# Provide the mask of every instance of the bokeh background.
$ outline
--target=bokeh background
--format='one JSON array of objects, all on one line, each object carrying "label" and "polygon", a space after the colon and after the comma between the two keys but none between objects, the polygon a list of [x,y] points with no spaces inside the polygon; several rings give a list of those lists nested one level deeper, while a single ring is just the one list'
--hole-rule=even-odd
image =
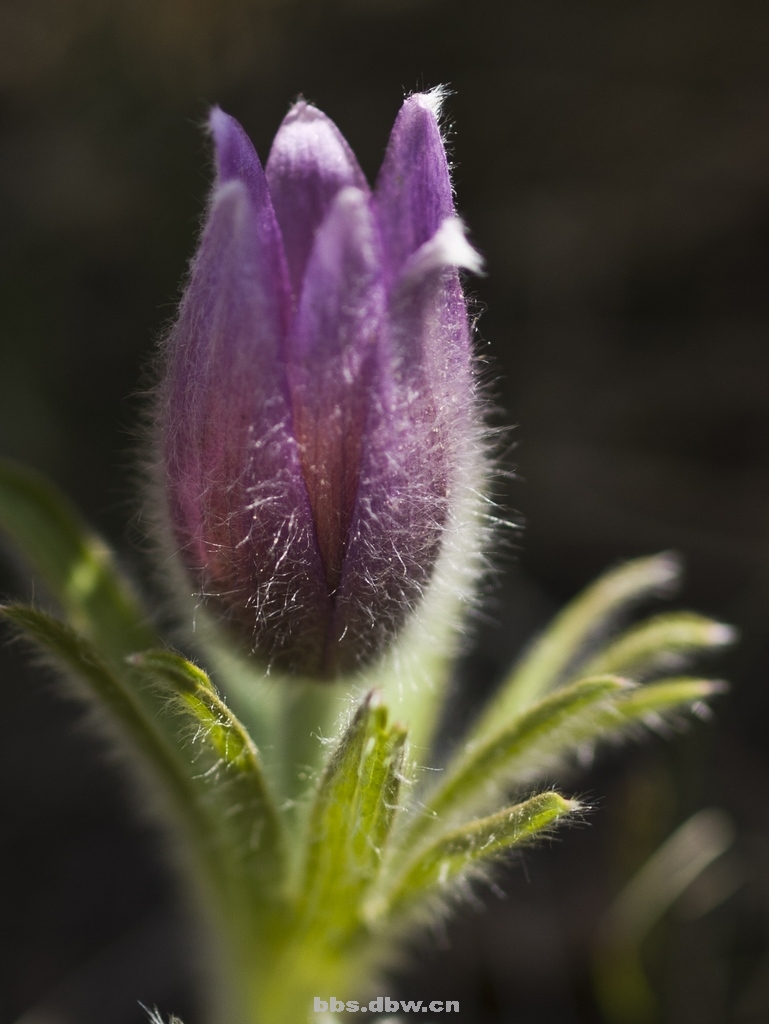
[{"label": "bokeh background", "polygon": [[[710,668],[735,683],[713,722],[603,756],[571,785],[595,806],[586,824],[502,871],[499,889],[411,949],[412,969],[389,982],[405,998],[458,998],[465,1024],[761,1023],[769,1020],[769,425],[769,9],[764,0],[50,0],[0,0],[0,451],[50,474],[115,545],[140,580],[146,571],[136,550],[135,431],[154,342],[171,316],[203,208],[211,170],[200,124],[214,101],[242,120],[263,156],[289,102],[301,93],[335,118],[373,179],[404,91],[447,82],[459,205],[489,272],[470,286],[479,310],[479,352],[495,385],[499,424],[511,425],[518,476],[500,495],[509,517],[526,523],[502,561],[497,589],[465,663],[458,718],[493,684],[528,635],[602,568],[633,555],[675,548],[687,559],[687,584],[677,601],[738,625],[744,638],[738,650]],[[0,1024],[140,1024],[139,999],[199,1024],[195,936],[153,831],[134,814],[130,796],[98,746],[47,678],[14,648],[2,651]],[[675,829],[701,808],[719,808],[737,840],[662,917],[640,945],[635,997],[609,1006],[595,978],[615,969],[599,941],[607,909],[624,884]],[[5,559],[0,591],[25,594],[30,583]]]}]

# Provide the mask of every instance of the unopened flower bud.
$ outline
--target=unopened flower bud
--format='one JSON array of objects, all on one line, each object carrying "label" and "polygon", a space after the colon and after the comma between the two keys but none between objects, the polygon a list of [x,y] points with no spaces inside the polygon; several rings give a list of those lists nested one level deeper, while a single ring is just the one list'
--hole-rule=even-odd
[{"label": "unopened flower bud", "polygon": [[457,511],[476,481],[467,464],[477,457],[477,426],[468,316],[457,268],[477,270],[479,262],[455,214],[446,156],[437,121],[437,94],[411,95],[401,109],[373,192],[336,125],[305,101],[293,106],[277,133],[264,170],[241,125],[217,108],[210,116],[217,172],[208,214],[178,317],[166,343],[166,362],[157,415],[165,498],[173,542],[197,596],[271,666],[308,676],[331,677],[358,669],[384,652],[428,591]]}]

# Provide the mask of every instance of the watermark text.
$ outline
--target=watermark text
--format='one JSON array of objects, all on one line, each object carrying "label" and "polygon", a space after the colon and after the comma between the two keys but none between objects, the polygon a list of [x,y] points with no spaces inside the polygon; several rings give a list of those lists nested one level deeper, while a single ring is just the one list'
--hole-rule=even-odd
[{"label": "watermark text", "polygon": [[393,999],[388,996],[380,996],[370,1000],[367,1004],[352,1000],[346,1002],[333,996],[325,1000],[315,995],[313,1005],[314,1013],[369,1012],[375,1013],[416,1012],[459,1012],[459,1002],[455,1000],[438,1000],[424,1001],[420,1000],[400,1001]]}]

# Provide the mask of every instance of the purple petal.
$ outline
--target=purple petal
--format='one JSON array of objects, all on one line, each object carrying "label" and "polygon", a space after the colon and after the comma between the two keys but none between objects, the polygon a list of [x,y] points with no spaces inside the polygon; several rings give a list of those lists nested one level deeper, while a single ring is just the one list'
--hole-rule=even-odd
[{"label": "purple petal", "polygon": [[464,444],[474,420],[474,391],[469,327],[466,304],[457,268],[480,270],[480,259],[465,238],[461,223],[455,216],[445,220],[433,236],[407,260],[391,294],[388,309],[390,357],[398,395],[419,393],[422,408],[413,403],[403,406],[399,415],[410,421],[415,432],[436,432],[443,440],[441,454],[450,466],[459,457],[455,446]]},{"label": "purple petal", "polygon": [[[224,615],[253,636],[253,645],[266,657],[280,663],[284,651],[290,651],[289,664],[301,664],[322,643],[324,623],[317,621],[316,609],[324,607],[325,588],[293,430],[282,352],[286,328],[286,308],[278,240],[252,203],[246,183],[232,178],[214,192],[213,202],[177,321],[167,343],[168,366],[161,411],[168,502],[176,543],[201,595],[209,596]],[[291,570],[284,568],[289,547]],[[303,612],[292,617],[294,602]]]},{"label": "purple petal", "polygon": [[406,99],[394,124],[375,190],[374,206],[385,252],[385,269],[389,283],[393,280],[408,258],[434,235],[443,221],[455,212],[448,164],[438,122],[441,94],[435,90],[429,93],[415,94]]},{"label": "purple petal", "polygon": [[290,308],[290,295],[284,249],[265,173],[250,139],[237,120],[224,112],[217,106],[210,111],[209,124],[215,148],[218,187],[230,181],[241,181],[247,188],[258,223],[258,231],[268,242],[269,247],[274,255],[274,271],[279,279],[278,286],[286,308],[286,317]]},{"label": "purple petal", "polygon": [[353,186],[368,192],[368,185],[352,151],[334,123],[325,114],[302,100],[290,110],[276,134],[266,166],[266,175],[283,238],[294,298],[301,294],[301,284],[316,232],[325,218],[337,193],[346,186]]},{"label": "purple petal", "polygon": [[337,601],[335,635],[340,648],[361,654],[370,645],[383,649],[418,603],[430,579],[447,525],[452,499],[476,434],[474,396],[467,315],[456,266],[478,269],[478,257],[470,247],[456,218],[451,218],[406,262],[388,307],[389,332],[379,350],[380,357],[361,468],[358,494]]},{"label": "purple petal", "polygon": [[270,264],[274,280],[272,284],[283,307],[281,315],[285,323],[290,316],[290,293],[284,249],[265,173],[252,142],[238,121],[217,107],[210,111],[209,125],[214,143],[217,175],[216,186],[220,187],[231,181],[240,181],[246,186],[252,206],[253,213],[257,220],[256,231],[271,255]]},{"label": "purple petal", "polygon": [[348,187],[340,192],[317,236],[306,270],[303,290],[287,346],[296,435],[330,595],[336,590],[342,569],[346,540],[357,495],[363,437],[365,432],[374,358],[384,323],[385,300],[375,228],[366,192]]},{"label": "purple petal", "polygon": [[[435,390],[441,381],[451,386],[453,373],[461,373],[470,356],[470,338],[466,301],[457,270],[461,268],[478,274],[482,267],[482,259],[466,240],[462,223],[456,216],[450,216],[441,223],[434,235],[406,259],[393,286],[388,312],[392,328],[393,357],[403,382],[417,374],[421,381],[412,385]],[[465,382],[456,381],[461,391]]]}]

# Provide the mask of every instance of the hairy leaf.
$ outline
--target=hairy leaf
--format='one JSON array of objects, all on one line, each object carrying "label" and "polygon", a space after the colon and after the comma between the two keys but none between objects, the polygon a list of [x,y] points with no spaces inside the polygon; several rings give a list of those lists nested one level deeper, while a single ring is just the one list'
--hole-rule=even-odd
[{"label": "hairy leaf", "polygon": [[61,608],[69,624],[84,636],[98,644],[110,662],[120,661],[128,653],[158,644],[158,640],[130,585],[119,572],[110,551],[101,539],[91,532],[65,497],[51,484],[36,473],[5,460],[0,460],[0,530],[5,532],[19,555],[31,568],[46,590]]},{"label": "hairy leaf", "polygon": [[557,767],[566,753],[579,747],[607,727],[607,721],[620,718],[613,710],[614,697],[626,691],[629,683],[616,677],[601,677],[583,680],[548,696],[526,712],[477,742],[469,742],[448,766],[443,779],[426,799],[425,812],[414,822],[407,840],[412,844],[419,835],[440,826],[445,818],[455,819],[458,813],[478,813],[496,804],[505,793],[529,783]]},{"label": "hairy leaf", "polygon": [[654,728],[664,723],[666,718],[678,711],[689,710],[698,713],[707,713],[707,699],[726,691],[726,684],[718,680],[709,680],[686,677],[678,677],[661,680],[641,686],[625,693],[616,701],[616,710],[622,721],[621,727],[618,731],[634,724],[641,724]]},{"label": "hairy leaf", "polygon": [[445,776],[426,798],[423,810],[406,829],[401,844],[411,846],[442,830],[447,821],[454,822],[460,817],[488,810],[504,796],[558,771],[570,757],[603,741],[615,739],[641,726],[658,727],[672,715],[683,710],[703,711],[707,698],[721,691],[723,684],[713,681],[682,677],[637,687],[617,677],[606,676],[581,680],[552,694],[493,734],[466,746],[447,767]]},{"label": "hairy leaf", "polygon": [[193,783],[174,746],[163,734],[159,720],[153,720],[135,694],[111,668],[91,643],[67,625],[40,610],[20,605],[8,605],[0,608],[0,612],[23,635],[52,657],[55,664],[69,676],[86,687],[84,696],[90,696],[95,706],[110,713],[112,724],[122,728],[123,739],[127,738],[144,754],[164,780],[170,793],[183,811],[194,831],[198,832],[205,827],[199,817],[189,817],[188,812],[195,802],[192,798]]},{"label": "hairy leaf", "polygon": [[579,805],[564,798],[555,792],[544,792],[520,804],[446,832],[419,853],[415,859],[408,861],[404,870],[394,881],[388,892],[380,895],[375,905],[370,908],[370,916],[376,918],[395,915],[416,902],[436,894],[450,894],[453,888],[505,851],[537,838],[548,830],[560,819],[577,809]]},{"label": "hairy leaf", "polygon": [[[117,674],[91,642],[74,631],[71,627],[36,609],[16,605],[2,607],[2,614],[24,635],[52,657],[55,664],[80,685],[79,692],[95,709],[107,712],[106,725],[110,735],[119,741],[127,762],[161,808],[159,816],[166,828],[175,826],[188,834],[208,879],[214,879],[219,895],[229,903],[230,911],[240,912],[250,900],[272,899],[279,894],[270,887],[277,879],[277,838],[265,794],[259,793],[259,819],[247,820],[256,809],[254,772],[250,770],[250,751],[244,751],[238,759],[239,771],[234,773],[222,767],[221,731],[215,743],[216,730],[181,719],[166,685],[160,692],[155,688],[152,711],[146,698],[148,673],[139,666],[126,666],[126,674]],[[201,709],[216,696],[201,685],[187,696],[199,696]],[[134,686],[127,683],[127,673],[135,673]],[[168,817],[169,809],[176,814],[171,821]],[[152,772],[148,785],[146,769]]]},{"label": "hairy leaf", "polygon": [[222,700],[205,672],[181,656],[168,651],[153,650],[132,656],[130,660],[140,671],[166,683],[178,697],[178,705],[194,728],[189,730],[185,739],[185,747],[197,764],[197,779],[203,768],[208,801],[216,803],[219,814],[226,815],[233,852],[239,854],[246,870],[256,873],[263,882],[277,877],[281,850],[281,828],[276,809],[266,783],[259,755],[246,729]]},{"label": "hairy leaf", "polygon": [[670,553],[665,553],[651,557],[634,560],[606,573],[567,606],[527,651],[490,703],[475,732],[481,734],[494,729],[497,723],[523,711],[550,690],[574,676],[578,666],[590,653],[590,646],[633,604],[647,597],[667,593],[679,575],[679,563]]},{"label": "hairy leaf", "polygon": [[379,871],[383,850],[397,805],[405,732],[399,725],[388,726],[387,710],[373,690],[363,701],[333,754],[321,778],[309,819],[307,856],[300,898],[300,912],[307,922],[321,921],[332,933],[341,935],[358,921],[360,899]]},{"label": "hairy leaf", "polygon": [[614,674],[628,676],[636,680],[647,678],[661,669],[676,667],[695,654],[730,644],[735,640],[735,631],[731,627],[694,613],[675,612],[656,616],[640,623],[622,634],[580,668],[580,675]]}]

